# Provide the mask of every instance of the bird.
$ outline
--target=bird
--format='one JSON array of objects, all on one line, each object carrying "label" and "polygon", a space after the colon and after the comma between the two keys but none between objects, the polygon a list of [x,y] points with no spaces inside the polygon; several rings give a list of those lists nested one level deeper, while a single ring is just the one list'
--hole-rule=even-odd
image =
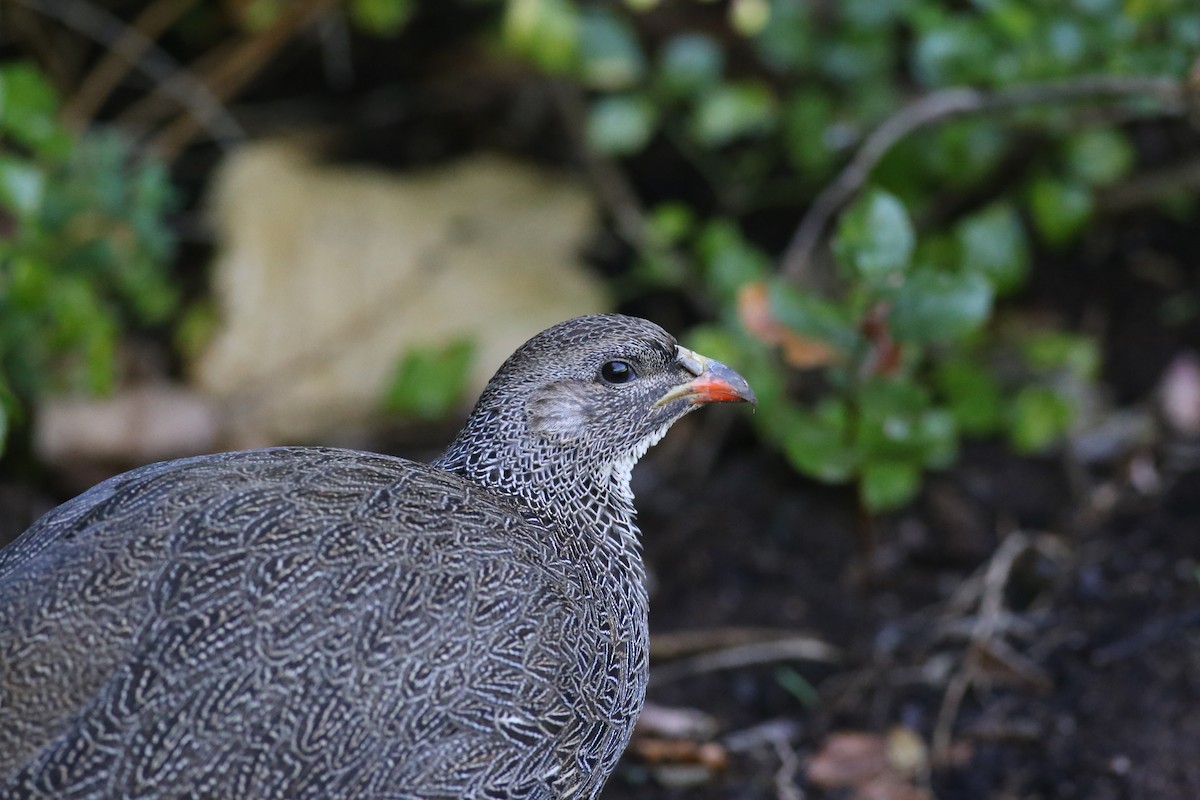
[{"label": "bird", "polygon": [[98,800],[102,798],[360,798],[384,800],[597,798],[616,765],[643,704],[648,674],[647,589],[629,475],[635,463],[680,417],[708,403],[757,402],[747,381],[724,363],[698,355],[647,319],[605,313],[570,319],[533,336],[500,366],[447,450],[429,464],[350,449],[288,446],[196,456],[144,466],[106,480],[44,515],[0,553],[0,799]]}]

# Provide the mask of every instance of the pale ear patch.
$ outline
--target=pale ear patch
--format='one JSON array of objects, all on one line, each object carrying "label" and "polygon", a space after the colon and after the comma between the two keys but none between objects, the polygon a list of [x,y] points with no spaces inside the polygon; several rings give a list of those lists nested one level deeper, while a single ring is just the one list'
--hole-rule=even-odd
[{"label": "pale ear patch", "polygon": [[549,384],[535,391],[527,401],[526,410],[529,432],[553,441],[566,442],[576,441],[586,433],[596,407],[586,393],[586,387],[578,381],[568,380]]}]

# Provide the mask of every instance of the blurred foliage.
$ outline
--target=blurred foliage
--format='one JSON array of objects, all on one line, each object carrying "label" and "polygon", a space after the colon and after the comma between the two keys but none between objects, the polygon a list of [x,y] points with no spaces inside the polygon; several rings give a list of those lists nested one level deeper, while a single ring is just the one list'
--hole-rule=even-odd
[{"label": "blurred foliage", "polygon": [[470,340],[460,340],[441,347],[414,347],[409,349],[399,363],[384,400],[384,407],[386,411],[420,419],[437,419],[452,411],[465,399],[475,348]]},{"label": "blurred foliage", "polygon": [[[1042,5],[1009,0],[849,0],[833,4],[796,0],[459,0],[495,11],[499,44],[537,68],[583,87],[588,101],[582,128],[589,146],[639,178],[668,149],[691,170],[678,187],[633,180],[648,202],[630,290],[685,292],[714,313],[717,323],[691,332],[696,348],[744,368],[761,399],[756,425],[799,471],[822,480],[855,483],[868,510],[892,509],[915,496],[925,470],[949,466],[964,436],[1002,437],[1024,453],[1051,449],[1069,431],[1100,369],[1097,343],[1011,314],[1005,301],[1026,286],[1035,256],[1069,248],[1098,221],[1100,193],[1128,178],[1140,165],[1130,122],[1162,113],[1158,98],[1128,94],[1012,106],[979,115],[950,116],[895,141],[831,227],[833,261],[783,273],[780,235],[762,220],[801,217],[869,137],[915,98],[958,86],[990,92],[1088,77],[1155,76],[1182,80],[1200,52],[1200,10],[1193,0],[1070,0]],[[113,381],[116,341],[127,326],[162,321],[177,302],[162,272],[172,244],[161,219],[171,203],[165,174],[151,161],[134,162],[119,140],[102,134],[72,135],[57,122],[57,100],[33,68],[12,64],[0,70],[0,438],[31,399],[46,391],[105,390]],[[471,350],[458,344],[444,351],[414,350],[400,364],[385,403],[395,411],[434,417],[460,401]],[[200,6],[177,25],[199,37],[225,35],[214,20],[232,18],[243,33],[263,32],[308,12],[288,0],[237,0],[217,6]],[[345,0],[329,9],[369,36],[401,38],[433,3],[416,0]],[[212,310],[200,307],[180,324],[176,338],[192,349],[212,326]],[[1172,199],[1171,214],[1196,213],[1193,198]],[[1174,314],[1196,313],[1181,303]]]},{"label": "blurred foliage", "polygon": [[26,63],[0,65],[0,450],[9,427],[4,420],[19,421],[34,398],[49,392],[107,392],[115,381],[117,342],[127,326],[162,322],[176,307],[176,295],[164,271],[174,245],[163,219],[173,200],[166,171],[153,161],[133,162],[125,145],[117,136],[97,132],[75,137],[57,121],[57,96],[36,69]]},{"label": "blurred foliage", "polygon": [[624,3],[577,0],[506,0],[502,41],[543,69],[572,78],[590,93],[586,137],[591,148],[636,167],[655,142],[673,147],[706,182],[713,198],[655,196],[635,273],[644,289],[683,288],[715,304],[720,323],[691,332],[696,349],[742,367],[761,398],[756,424],[800,472],[829,482],[855,482],[864,506],[874,512],[904,505],[919,491],[923,471],[953,464],[962,436],[1002,436],[1021,452],[1037,452],[1056,445],[1070,428],[1099,366],[1098,344],[1088,338],[998,315],[996,303],[1025,286],[1034,250],[1067,247],[1097,220],[1097,192],[1127,177],[1139,160],[1125,122],[1162,111],[1153,96],[1109,96],[1100,101],[1033,103],[986,115],[948,119],[899,140],[871,172],[869,184],[843,212],[834,232],[835,288],[821,292],[776,273],[766,244],[742,233],[756,213],[772,207],[804,209],[850,159],[868,134],[917,96],[953,86],[990,90],[1098,76],[1160,76],[1182,80],[1200,52],[1200,10],[1192,0],[1072,0],[1044,5],[1005,0],[812,3],[804,0],[628,0]]}]

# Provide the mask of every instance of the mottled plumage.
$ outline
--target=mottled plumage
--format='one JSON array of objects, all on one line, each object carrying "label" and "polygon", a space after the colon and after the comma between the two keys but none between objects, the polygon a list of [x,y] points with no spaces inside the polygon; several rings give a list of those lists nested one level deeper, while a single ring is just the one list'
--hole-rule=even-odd
[{"label": "mottled plumage", "polygon": [[642,704],[646,678],[646,594],[628,479],[633,463],[678,418],[702,402],[754,399],[744,381],[726,367],[685,350],[656,325],[630,317],[596,316],[570,320],[531,339],[499,369],[457,439],[432,466],[369,453],[325,448],[279,448],[196,457],[149,466],[115,477],[49,513],[0,554],[0,798],[594,798],[616,764]]}]

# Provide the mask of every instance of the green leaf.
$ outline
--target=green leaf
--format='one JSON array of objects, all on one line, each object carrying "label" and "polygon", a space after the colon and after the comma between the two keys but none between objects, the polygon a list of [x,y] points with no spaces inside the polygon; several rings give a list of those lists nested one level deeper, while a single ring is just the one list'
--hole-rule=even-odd
[{"label": "green leaf", "polygon": [[1091,193],[1086,186],[1078,183],[1051,178],[1041,178],[1032,183],[1030,191],[1030,206],[1035,224],[1045,239],[1054,244],[1062,244],[1073,238],[1084,226],[1092,215],[1094,203]]},{"label": "green leaf", "polygon": [[859,456],[849,432],[849,415],[842,401],[831,399],[822,402],[813,413],[789,406],[778,425],[785,454],[793,466],[803,473],[827,483],[844,483],[852,477],[858,464]]},{"label": "green leaf", "polygon": [[599,98],[590,108],[586,125],[587,144],[599,151],[611,155],[623,156],[635,154],[643,149],[654,134],[657,114],[654,105],[641,96],[610,95]]},{"label": "green leaf", "polygon": [[759,54],[764,63],[780,72],[802,69],[812,62],[814,51],[813,42],[814,26],[810,4],[801,0],[772,0],[769,24],[758,34],[754,41]]},{"label": "green leaf", "polygon": [[927,410],[918,417],[915,438],[921,449],[922,457],[921,463],[927,468],[942,469],[949,467],[958,456],[959,430],[952,413],[948,409],[935,407]]},{"label": "green leaf", "polygon": [[61,144],[62,130],[56,118],[58,107],[57,95],[49,83],[33,65],[21,61],[0,66],[0,131],[9,134],[18,141],[36,151],[40,151],[49,143]]},{"label": "green leaf", "polygon": [[792,330],[804,336],[826,342],[842,353],[852,353],[857,349],[862,336],[850,317],[849,309],[845,305],[833,302],[811,292],[802,292],[782,280],[770,280],[768,284],[768,296],[772,316]]},{"label": "green leaf", "polygon": [[511,0],[507,3],[503,27],[503,41],[511,50],[528,58],[542,69],[552,73],[564,73],[577,62],[580,24],[579,11],[571,0]]},{"label": "green leaf", "polygon": [[1066,141],[1066,155],[1068,167],[1073,175],[1085,184],[1096,186],[1111,184],[1128,174],[1135,160],[1133,147],[1122,132],[1112,129],[1092,129],[1073,136]]},{"label": "green leaf", "polygon": [[698,353],[726,364],[738,363],[742,359],[743,353],[734,334],[729,328],[714,324],[697,326],[687,332],[686,337],[687,347]]},{"label": "green leaf", "polygon": [[357,26],[368,33],[383,37],[394,36],[403,30],[415,11],[414,0],[353,0],[350,9],[352,18]]},{"label": "green leaf", "polygon": [[691,95],[715,85],[720,79],[724,66],[724,55],[717,43],[711,37],[701,34],[682,34],[670,38],[664,46],[658,70],[658,79],[665,90],[676,95]]},{"label": "green leaf", "polygon": [[860,390],[858,442],[864,461],[907,461],[915,464],[939,468],[946,466],[957,456],[958,428],[952,415],[947,409],[933,405],[929,392],[923,386],[909,380],[893,378],[878,378],[867,382]]},{"label": "green leaf", "polygon": [[809,88],[795,92],[789,102],[784,116],[786,145],[792,160],[801,174],[808,180],[827,171],[832,164],[835,154],[827,139],[827,130],[833,122],[834,110],[833,100],[827,93],[818,88]]},{"label": "green leaf", "polygon": [[728,83],[721,85],[706,93],[700,98],[691,120],[691,131],[698,141],[710,147],[721,147],[739,138],[765,133],[774,125],[777,112],[775,96],[768,86],[757,83]]},{"label": "green leaf", "polygon": [[771,5],[769,0],[732,0],[729,7],[729,15],[731,27],[741,35],[749,37],[761,33],[767,26],[771,18]]},{"label": "green leaf", "polygon": [[987,279],[975,272],[952,273],[939,270],[923,269],[915,272],[905,281],[895,298],[890,314],[891,331],[899,339],[922,343],[955,341],[979,329],[988,319],[992,310],[993,290]]},{"label": "green leaf", "polygon": [[1041,386],[1026,386],[1019,391],[1012,405],[1009,438],[1015,449],[1024,453],[1033,453],[1042,451],[1061,439],[1069,429],[1074,416],[1071,404],[1052,390]]},{"label": "green leaf", "polygon": [[995,49],[983,23],[963,17],[947,20],[943,20],[920,35],[914,48],[913,71],[919,83],[930,88],[960,83],[970,84],[979,82],[988,77],[994,78]]},{"label": "green leaf", "polygon": [[[779,667],[773,675],[777,683],[797,700],[805,709],[816,709],[820,702],[820,693],[810,682],[795,670],[789,667]],[[1200,575],[1200,568],[1196,574]]]},{"label": "green leaf", "polygon": [[1004,420],[1004,409],[1000,386],[992,374],[984,368],[964,358],[942,361],[935,367],[934,382],[941,394],[945,398],[958,430],[970,435],[985,435],[994,433],[999,430]]},{"label": "green leaf", "polygon": [[918,465],[902,461],[882,461],[865,464],[859,480],[859,492],[862,503],[870,512],[878,512],[896,509],[910,502],[918,493],[921,481],[921,470]]},{"label": "green leaf", "polygon": [[580,17],[580,77],[588,87],[604,91],[627,89],[641,79],[646,69],[645,57],[630,25],[610,11],[602,8],[588,8]]},{"label": "green leaf", "polygon": [[19,217],[25,217],[36,213],[41,207],[45,190],[45,176],[42,170],[32,163],[0,154],[0,204],[14,212]]},{"label": "green leaf", "polygon": [[1030,259],[1029,248],[1024,228],[1016,211],[1007,203],[997,203],[964,220],[958,225],[957,234],[961,249],[964,270],[982,273],[991,283],[997,294],[1005,294],[1022,286],[1029,269]]},{"label": "green leaf", "polygon": [[1011,0],[994,0],[984,5],[988,19],[997,30],[1009,39],[1020,41],[1028,41],[1036,31],[1040,16],[1023,2]]},{"label": "green leaf", "polygon": [[994,121],[973,119],[953,121],[936,129],[917,147],[918,159],[924,161],[927,168],[939,182],[947,186],[964,188],[973,187],[998,167],[1012,141],[1011,134]]},{"label": "green leaf", "polygon": [[651,211],[649,218],[649,226],[657,243],[663,246],[671,246],[677,244],[693,232],[696,224],[695,214],[687,204],[680,202],[666,202],[658,205]]},{"label": "green leaf", "polygon": [[1076,377],[1086,380],[1093,380],[1098,376],[1101,363],[1101,354],[1097,342],[1091,338],[1059,331],[1051,331],[1034,334],[1024,342],[1023,352],[1028,363],[1035,368],[1042,370],[1065,370]]},{"label": "green leaf", "polygon": [[390,412],[426,419],[433,419],[446,415],[461,401],[466,390],[474,349],[473,343],[465,339],[443,346],[415,347],[409,350],[399,364],[391,385],[384,398],[384,408]]},{"label": "green leaf", "polygon": [[[9,430],[8,413],[5,403],[0,402],[0,456],[3,456]],[[3,391],[2,378],[0,378],[0,400],[3,400],[3,395],[7,393]]]},{"label": "green leaf", "polygon": [[915,234],[902,201],[882,190],[871,190],[842,214],[833,243],[834,252],[843,268],[851,270],[858,278],[874,285],[893,285],[903,272],[908,271],[915,242]]},{"label": "green leaf", "polygon": [[905,12],[911,3],[903,0],[894,0],[890,2],[878,2],[878,0],[844,0],[839,6],[839,12],[850,25],[866,29],[877,29],[890,23]]},{"label": "green leaf", "polygon": [[746,241],[737,226],[727,221],[716,221],[708,224],[697,239],[696,250],[705,266],[705,276],[711,290],[719,297],[732,302],[740,288],[747,283],[760,279],[768,273],[770,263],[766,255]]}]

